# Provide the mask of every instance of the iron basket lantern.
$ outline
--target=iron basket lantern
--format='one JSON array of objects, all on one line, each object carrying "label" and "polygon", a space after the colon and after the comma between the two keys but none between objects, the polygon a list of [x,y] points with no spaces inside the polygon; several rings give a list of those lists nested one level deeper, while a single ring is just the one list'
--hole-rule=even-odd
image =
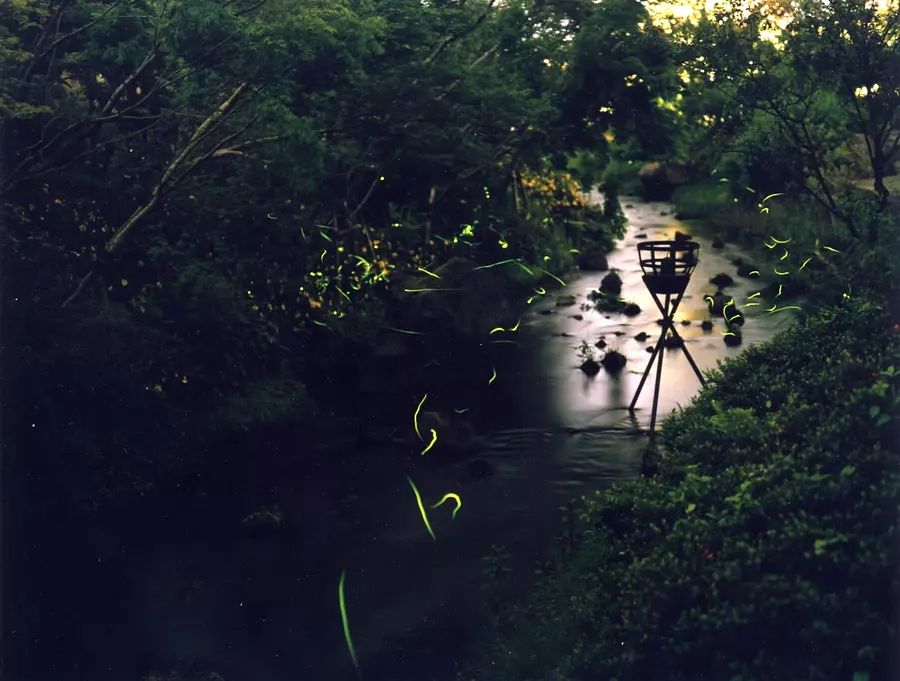
[{"label": "iron basket lantern", "polygon": [[[670,331],[675,345],[683,351],[701,384],[705,384],[702,374],[685,346],[674,324],[674,317],[699,258],[699,243],[687,240],[642,242],[638,244],[638,256],[643,273],[643,280],[663,316],[661,332],[642,377],[629,409],[633,413],[641,391],[653,365],[658,356],[657,371],[651,417],[650,436],[654,437],[659,394],[661,383],[663,350]],[[659,300],[664,295],[664,301]]]}]

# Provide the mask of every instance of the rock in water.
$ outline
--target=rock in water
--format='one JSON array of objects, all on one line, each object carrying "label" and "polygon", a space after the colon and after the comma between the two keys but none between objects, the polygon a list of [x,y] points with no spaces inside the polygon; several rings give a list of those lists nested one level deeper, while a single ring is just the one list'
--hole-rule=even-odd
[{"label": "rock in water", "polygon": [[590,376],[594,376],[598,373],[600,369],[600,365],[596,361],[592,359],[586,359],[580,368],[586,375]]},{"label": "rock in water", "polygon": [[624,355],[614,350],[610,350],[604,357],[601,362],[606,370],[611,373],[618,373],[625,366],[627,359]]}]

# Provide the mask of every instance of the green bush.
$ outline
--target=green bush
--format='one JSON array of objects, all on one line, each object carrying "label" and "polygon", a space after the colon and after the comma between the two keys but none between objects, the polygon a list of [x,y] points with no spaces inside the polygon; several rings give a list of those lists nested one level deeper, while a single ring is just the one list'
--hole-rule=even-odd
[{"label": "green bush", "polygon": [[873,681],[889,678],[889,655],[894,637],[889,606],[900,585],[895,565],[900,479],[891,431],[896,424],[900,367],[900,336],[889,314],[877,305],[858,301],[812,316],[764,345],[754,346],[708,374],[709,382],[692,404],[664,422],[664,457],[657,477],[615,486],[586,500],[581,519],[587,528],[582,548],[558,575],[543,582],[528,603],[511,606],[498,621],[498,644],[478,672],[468,675],[483,681],[506,679],[693,681],[700,679],[756,681],[820,681],[852,678],[855,672],[866,672]]},{"label": "green bush", "polygon": [[731,207],[731,193],[729,188],[722,183],[704,183],[695,185],[687,185],[680,187],[674,192],[672,200],[676,210],[676,214],[679,219],[703,219],[708,220],[715,217]]},{"label": "green bush", "polygon": [[638,176],[640,169],[646,162],[635,160],[615,160],[608,164],[602,175],[601,187],[614,187],[619,194],[635,196],[642,193],[642,185]]}]

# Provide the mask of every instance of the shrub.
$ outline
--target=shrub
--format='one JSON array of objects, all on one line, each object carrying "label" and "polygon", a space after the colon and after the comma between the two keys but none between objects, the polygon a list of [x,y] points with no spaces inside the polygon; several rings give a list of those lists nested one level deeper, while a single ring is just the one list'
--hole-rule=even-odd
[{"label": "shrub", "polygon": [[622,160],[620,161],[611,161],[603,172],[601,184],[603,188],[615,187],[619,194],[633,196],[640,195],[643,190],[638,175],[640,168],[646,163],[642,161],[630,160]]},{"label": "shrub", "polygon": [[893,551],[897,538],[896,515],[900,497],[900,473],[888,426],[896,423],[900,370],[889,362],[900,355],[900,336],[884,309],[858,300],[806,319],[766,344],[752,347],[708,374],[710,381],[690,406],[664,422],[663,443],[667,452],[655,477],[619,485],[589,498],[580,517],[587,528],[581,549],[556,577],[543,581],[528,604],[512,606],[498,624],[502,641],[477,676],[479,680],[510,679],[692,681],[703,678],[750,681],[813,681],[851,678],[859,670],[875,681],[888,678],[892,637],[890,604],[899,587]]}]

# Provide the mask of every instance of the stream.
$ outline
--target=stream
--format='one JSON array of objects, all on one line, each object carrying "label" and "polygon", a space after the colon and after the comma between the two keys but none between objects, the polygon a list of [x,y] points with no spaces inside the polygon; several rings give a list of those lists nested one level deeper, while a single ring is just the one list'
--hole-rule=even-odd
[{"label": "stream", "polygon": [[[672,239],[676,230],[688,233],[701,245],[699,262],[675,319],[691,355],[702,371],[743,350],[723,344],[721,318],[710,332],[699,327],[707,312],[702,295],[716,291],[708,279],[723,271],[736,278],[727,291],[739,301],[759,289],[753,281],[737,277],[731,259],[742,254],[734,244],[714,250],[704,224],[675,221],[672,205],[622,197],[630,227],[607,261],[623,277],[622,297],[642,307],[635,318],[582,309],[586,294],[598,286],[605,273],[581,273],[570,278],[566,287],[534,300],[522,316],[515,348],[508,346],[508,359],[496,365],[497,379],[470,397],[477,435],[478,458],[490,463],[494,474],[479,479],[466,474],[466,461],[410,469],[408,458],[385,447],[341,465],[340,475],[324,472],[291,482],[291,494],[278,500],[290,521],[279,533],[257,539],[234,530],[235,523],[225,519],[208,532],[191,534],[162,547],[148,540],[144,548],[119,555],[101,570],[93,557],[72,568],[67,588],[79,591],[90,612],[59,606],[75,641],[58,647],[54,672],[19,679],[134,681],[173,668],[215,671],[226,681],[352,680],[356,677],[344,639],[338,600],[338,580],[346,569],[346,613],[365,681],[451,681],[457,661],[463,661],[483,618],[482,559],[495,546],[507,547],[508,595],[523,595],[530,586],[536,560],[552,556],[554,539],[564,531],[560,507],[592,490],[637,477],[649,426],[655,371],[650,373],[633,416],[627,411],[659,332],[659,311],[641,279],[636,235],[644,233],[648,240]],[[657,426],[678,405],[686,406],[701,386],[681,349],[665,350]],[[582,340],[592,347],[600,337],[628,358],[618,379],[602,371],[592,378],[579,371]],[[794,321],[790,311],[768,315],[761,306],[744,310],[743,347],[767,340]],[[405,474],[412,476],[427,509],[451,491],[463,501],[455,520],[450,502],[427,512],[436,540],[430,537]],[[556,307],[558,295],[576,295],[576,306]],[[650,337],[642,343],[633,338],[643,330]]]}]

